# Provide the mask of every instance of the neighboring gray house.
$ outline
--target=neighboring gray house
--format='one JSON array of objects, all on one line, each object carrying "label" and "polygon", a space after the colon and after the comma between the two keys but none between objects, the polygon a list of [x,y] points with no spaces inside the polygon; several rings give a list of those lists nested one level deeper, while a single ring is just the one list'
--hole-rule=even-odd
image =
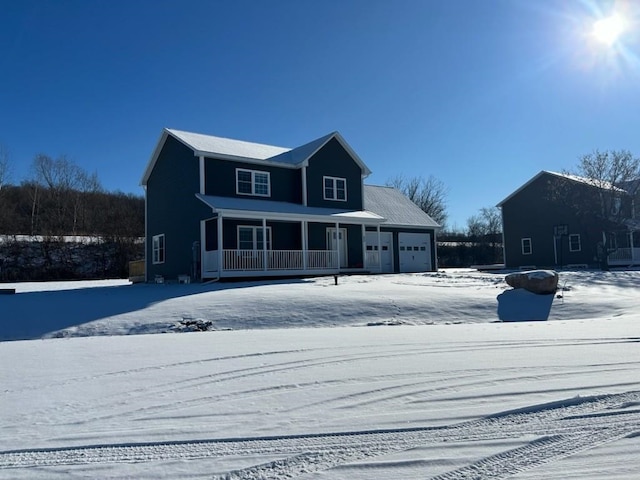
[{"label": "neighboring gray house", "polygon": [[243,277],[287,276],[369,272],[408,272],[429,271],[437,269],[435,235],[439,225],[400,192],[392,188],[363,185],[363,180],[371,172],[339,133],[335,132],[293,149],[253,143],[169,129],[164,129],[142,177],[146,195],[146,279],[209,279]]},{"label": "neighboring gray house", "polygon": [[[541,171],[497,205],[502,211],[505,267],[510,268],[581,266],[600,266],[608,261],[608,265],[629,265],[640,262],[639,236],[620,222],[622,218],[633,216],[633,204],[631,196],[624,190],[611,188],[606,191],[595,186],[592,180],[575,176],[547,171]],[[601,209],[605,204],[611,217],[617,217],[617,222],[609,222],[593,214],[596,208]],[[603,202],[603,196],[610,195],[612,191],[616,193],[607,201]]]}]

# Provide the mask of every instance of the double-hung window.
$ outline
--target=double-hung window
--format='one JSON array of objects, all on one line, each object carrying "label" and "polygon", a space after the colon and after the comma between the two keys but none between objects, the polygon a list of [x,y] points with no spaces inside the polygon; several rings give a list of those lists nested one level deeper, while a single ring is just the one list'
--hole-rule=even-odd
[{"label": "double-hung window", "polygon": [[160,234],[152,237],[152,254],[153,264],[160,264],[165,262],[165,234]]},{"label": "double-hung window", "polygon": [[581,251],[581,241],[580,234],[570,234],[569,237],[569,251],[572,252],[577,252]]},{"label": "double-hung window", "polygon": [[323,179],[324,200],[347,201],[347,186],[345,178],[324,176]]},{"label": "double-hung window", "polygon": [[532,254],[532,243],[531,238],[522,238],[521,240],[522,254],[524,255],[528,255]]},{"label": "double-hung window", "polygon": [[270,197],[270,173],[268,172],[243,169],[238,168],[236,171],[236,193],[242,195],[252,195]]},{"label": "double-hung window", "polygon": [[[263,231],[262,226],[238,226],[238,250],[264,250]],[[266,227],[267,235],[267,242],[266,246],[267,250],[271,250],[271,227]]]}]

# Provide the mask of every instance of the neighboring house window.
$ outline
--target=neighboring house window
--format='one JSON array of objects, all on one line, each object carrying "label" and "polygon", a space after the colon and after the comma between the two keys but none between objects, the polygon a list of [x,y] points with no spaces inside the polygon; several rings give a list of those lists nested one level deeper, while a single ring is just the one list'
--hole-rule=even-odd
[{"label": "neighboring house window", "polygon": [[532,245],[531,238],[522,238],[521,241],[522,249],[522,253],[523,255],[527,255],[532,254]]},{"label": "neighboring house window", "polygon": [[[264,250],[263,235],[263,228],[260,226],[238,226],[238,250]],[[267,227],[267,250],[271,250],[271,227]]]},{"label": "neighboring house window", "polygon": [[159,235],[152,236],[152,254],[153,264],[160,264],[165,262],[165,237],[164,233]]},{"label": "neighboring house window", "polygon": [[266,172],[242,169],[236,169],[237,189],[236,187],[237,194],[245,195],[270,196],[270,173]]},{"label": "neighboring house window", "polygon": [[569,237],[569,248],[570,252],[576,252],[581,251],[581,242],[580,235],[578,234],[570,234]]},{"label": "neighboring house window", "polygon": [[347,201],[347,194],[346,179],[337,177],[330,177],[327,176],[323,177],[324,193],[324,199],[328,200]]}]

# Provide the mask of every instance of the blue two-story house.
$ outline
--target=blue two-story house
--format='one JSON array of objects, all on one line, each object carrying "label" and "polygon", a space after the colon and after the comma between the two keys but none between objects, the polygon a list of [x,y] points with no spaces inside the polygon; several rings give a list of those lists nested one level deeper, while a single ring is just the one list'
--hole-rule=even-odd
[{"label": "blue two-story house", "polygon": [[141,180],[146,196],[146,281],[183,280],[203,280],[240,277],[293,276],[347,273],[419,272],[437,269],[435,236],[439,225],[396,189],[362,184],[371,171],[338,132],[334,132],[296,148],[285,148],[169,129],[164,129]]}]

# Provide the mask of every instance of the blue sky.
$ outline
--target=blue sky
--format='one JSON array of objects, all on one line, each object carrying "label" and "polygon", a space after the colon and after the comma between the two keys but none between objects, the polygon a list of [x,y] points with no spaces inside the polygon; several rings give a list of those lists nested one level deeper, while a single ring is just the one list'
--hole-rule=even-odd
[{"label": "blue sky", "polygon": [[[3,0],[0,18],[0,142],[10,151],[14,183],[25,179],[35,154],[65,155],[91,173],[96,171],[105,189],[143,194],[138,182],[164,126],[292,148],[337,129],[373,171],[366,183],[383,184],[394,175],[436,177],[448,187],[449,226],[462,228],[480,208],[494,205],[541,170],[573,169],[579,156],[595,149],[627,149],[640,156],[640,36],[633,24],[640,22],[638,1],[552,0],[298,0],[174,1],[160,0]],[[596,43],[590,35],[593,22],[615,10],[623,11],[630,29],[612,47]]]}]

